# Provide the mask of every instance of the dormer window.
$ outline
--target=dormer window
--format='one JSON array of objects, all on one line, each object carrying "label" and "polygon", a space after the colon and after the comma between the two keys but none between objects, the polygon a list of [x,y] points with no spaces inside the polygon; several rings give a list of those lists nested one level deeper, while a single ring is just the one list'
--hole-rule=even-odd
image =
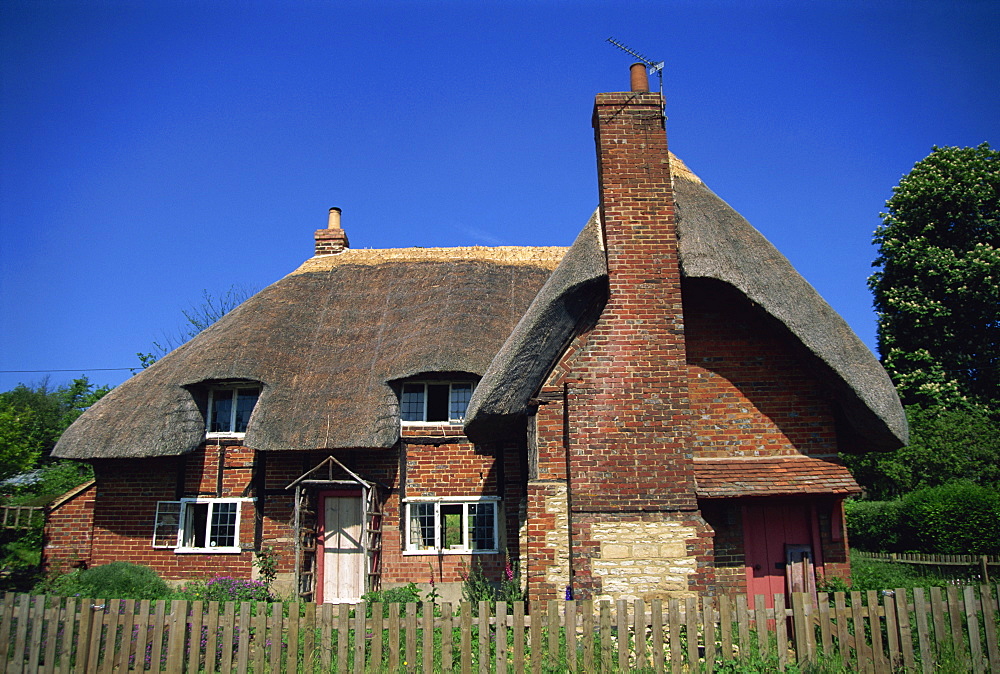
[{"label": "dormer window", "polygon": [[400,399],[400,414],[402,422],[430,422],[461,423],[464,419],[474,386],[472,382],[416,382],[403,384]]},{"label": "dormer window", "polygon": [[208,434],[223,435],[232,435],[245,433],[250,416],[259,397],[261,387],[247,384],[212,387],[209,392],[207,427]]}]

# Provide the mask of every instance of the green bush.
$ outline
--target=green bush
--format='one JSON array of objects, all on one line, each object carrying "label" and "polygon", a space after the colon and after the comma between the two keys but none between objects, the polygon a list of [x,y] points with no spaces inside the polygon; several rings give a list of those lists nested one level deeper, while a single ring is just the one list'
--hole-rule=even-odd
[{"label": "green bush", "polygon": [[884,551],[897,551],[900,547],[900,526],[902,515],[899,501],[849,501],[844,504],[848,530],[851,546],[863,550],[875,552]]},{"label": "green bush", "polygon": [[35,588],[36,592],[66,596],[80,596],[97,599],[108,599],[125,598],[154,600],[170,598],[173,594],[167,583],[150,568],[127,562],[115,562],[81,571],[74,571],[45,581]]},{"label": "green bush", "polygon": [[993,489],[962,481],[914,491],[895,501],[854,501],[846,504],[847,530],[853,547],[871,552],[921,552],[929,554],[958,555],[980,555],[1000,553],[1000,493]]},{"label": "green bush", "polygon": [[902,533],[915,550],[927,553],[950,554],[1000,554],[1000,493],[992,489],[967,482],[959,481],[940,486],[923,489],[912,492],[903,497],[901,507],[903,514]]}]

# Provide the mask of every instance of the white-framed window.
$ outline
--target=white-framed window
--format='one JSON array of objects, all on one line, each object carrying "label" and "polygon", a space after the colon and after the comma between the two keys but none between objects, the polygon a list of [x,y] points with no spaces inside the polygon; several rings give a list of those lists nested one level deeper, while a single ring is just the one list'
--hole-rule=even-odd
[{"label": "white-framed window", "polygon": [[241,551],[239,538],[241,506],[243,499],[192,498],[175,501],[158,501],[153,536],[153,548],[172,548],[177,552],[237,553]]},{"label": "white-framed window", "polygon": [[260,394],[260,386],[249,384],[212,387],[209,391],[208,409],[206,431],[209,436],[218,436],[241,435],[245,433],[250,416],[256,404]]},{"label": "white-framed window", "polygon": [[464,419],[474,386],[472,382],[414,382],[403,384],[400,399],[400,419],[405,422],[438,422],[461,423]]},{"label": "white-framed window", "polygon": [[405,505],[406,552],[427,554],[450,553],[495,552],[499,551],[499,499],[487,497],[482,499],[445,498],[439,499],[408,499]]}]

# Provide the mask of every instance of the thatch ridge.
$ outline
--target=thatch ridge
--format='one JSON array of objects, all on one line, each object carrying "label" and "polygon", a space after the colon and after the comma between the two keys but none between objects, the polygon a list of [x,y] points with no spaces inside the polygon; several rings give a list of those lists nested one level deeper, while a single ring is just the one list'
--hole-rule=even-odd
[{"label": "thatch ridge", "polygon": [[364,264],[336,264],[323,271],[295,272],[255,295],[198,336],[113,390],[67,430],[53,453],[69,458],[115,458],[178,455],[193,451],[204,439],[204,382],[242,380],[262,382],[262,394],[251,417],[243,443],[258,450],[273,451],[344,447],[389,448],[399,439],[398,402],[389,382],[427,372],[459,372],[480,376],[550,273],[548,264],[505,264],[460,253],[457,257]]}]

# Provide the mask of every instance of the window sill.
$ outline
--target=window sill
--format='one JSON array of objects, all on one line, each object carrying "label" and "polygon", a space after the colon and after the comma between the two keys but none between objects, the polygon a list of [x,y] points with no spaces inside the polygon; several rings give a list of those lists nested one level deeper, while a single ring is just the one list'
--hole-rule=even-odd
[{"label": "window sill", "polygon": [[451,555],[466,555],[489,554],[498,554],[501,552],[497,549],[491,550],[438,550],[407,550],[402,553],[405,556],[428,556]]},{"label": "window sill", "polygon": [[205,432],[205,439],[243,439],[247,433],[244,432],[234,433],[232,432]]},{"label": "window sill", "polygon": [[217,547],[215,548],[175,548],[174,551],[177,554],[237,554],[242,552],[241,547]]}]

